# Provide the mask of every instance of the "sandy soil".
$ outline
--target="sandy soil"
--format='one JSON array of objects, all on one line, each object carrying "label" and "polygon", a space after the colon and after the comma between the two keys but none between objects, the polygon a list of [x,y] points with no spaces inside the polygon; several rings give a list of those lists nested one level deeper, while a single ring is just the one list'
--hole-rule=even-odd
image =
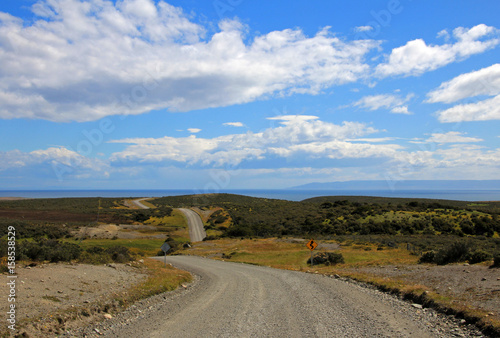
[{"label": "sandy soil", "polygon": [[[136,266],[123,264],[95,265],[58,263],[56,264],[42,264],[32,267],[20,267],[16,268],[17,277],[16,282],[16,319],[18,323],[30,321],[31,322],[26,331],[32,336],[37,336],[38,328],[48,322],[59,313],[66,313],[72,310],[90,309],[96,303],[109,301],[109,297],[121,292],[145,279],[146,275],[141,273],[140,264]],[[0,285],[0,294],[7,295],[9,286],[3,281]],[[7,299],[3,299],[0,303],[0,312],[6,313],[8,304]],[[4,274],[1,280],[6,281],[8,277]]]},{"label": "sandy soil", "polygon": [[424,265],[396,266],[380,266],[357,268],[348,270],[354,272],[368,273],[381,277],[386,277],[414,284],[425,285],[441,295],[453,298],[458,302],[465,302],[485,311],[496,318],[500,320],[500,269],[490,269],[486,266],[480,265],[455,264],[455,265],[436,266]]}]

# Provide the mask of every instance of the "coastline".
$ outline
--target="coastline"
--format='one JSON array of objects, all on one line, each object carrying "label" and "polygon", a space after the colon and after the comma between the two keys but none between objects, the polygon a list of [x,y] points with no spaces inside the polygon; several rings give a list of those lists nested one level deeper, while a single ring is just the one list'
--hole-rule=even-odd
[{"label": "coastline", "polygon": [[161,189],[153,190],[145,189],[143,190],[8,190],[0,191],[0,201],[45,198],[141,198],[149,197],[150,198],[174,196],[218,193],[233,194],[259,198],[278,199],[293,201],[302,201],[310,198],[328,196],[356,196],[398,198],[429,199],[474,202],[483,202],[500,201],[500,190],[384,190],[306,190],[284,189],[222,189],[215,191],[209,191],[193,189]]}]

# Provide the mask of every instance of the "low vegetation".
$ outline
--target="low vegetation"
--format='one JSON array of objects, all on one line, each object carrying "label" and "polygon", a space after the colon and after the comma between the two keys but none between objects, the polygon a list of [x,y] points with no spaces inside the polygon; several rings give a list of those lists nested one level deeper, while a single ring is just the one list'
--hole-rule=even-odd
[{"label": "low vegetation", "polygon": [[[189,242],[189,237],[182,214],[174,209],[181,207],[196,208],[202,215],[210,243],[201,243],[190,249],[188,253],[227,260],[305,271],[309,269],[310,252],[301,239],[315,238],[325,246],[314,259],[316,272],[337,272],[390,289],[395,288],[419,297],[427,290],[413,285],[401,285],[395,282],[349,272],[344,269],[370,266],[426,264],[444,265],[457,262],[488,265],[494,268],[500,268],[500,202],[485,202],[477,203],[420,199],[399,199],[347,196],[323,197],[297,202],[224,194],[160,197],[148,201],[154,208],[146,210],[129,208],[122,199],[41,199],[0,202],[0,257],[6,258],[6,230],[10,224],[16,228],[17,259],[27,261],[75,261],[94,264],[107,264],[113,262],[128,262],[142,257],[163,254],[158,250],[166,239],[172,249],[170,253],[183,251]],[[92,228],[100,224],[145,224],[144,230],[137,231],[161,234],[160,238],[119,238],[107,239],[76,236],[76,230],[82,227]],[[162,276],[158,275],[151,286],[140,286],[136,293],[140,297],[152,293],[170,288],[161,284]],[[181,279],[173,281],[173,286],[188,278],[183,275]],[[121,301],[125,303],[135,300],[134,296]],[[442,302],[437,295],[433,301]]]}]

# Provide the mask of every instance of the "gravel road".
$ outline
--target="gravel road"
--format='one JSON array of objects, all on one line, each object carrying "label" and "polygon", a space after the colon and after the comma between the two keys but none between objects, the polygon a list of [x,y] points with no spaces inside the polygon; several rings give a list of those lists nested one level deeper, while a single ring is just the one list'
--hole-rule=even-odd
[{"label": "gravel road", "polygon": [[429,309],[419,309],[394,297],[354,283],[324,276],[214,260],[190,256],[172,256],[167,259],[174,266],[192,272],[196,278],[194,283],[173,293],[161,296],[130,309],[113,319],[93,328],[89,328],[85,334],[113,337],[419,337],[471,337],[480,335]]},{"label": "gravel road", "polygon": [[206,236],[206,233],[204,228],[203,223],[199,215],[194,211],[189,209],[183,208],[178,208],[186,216],[188,224],[191,243],[203,241]]},{"label": "gravel road", "polygon": [[148,198],[142,198],[140,199],[131,200],[133,201],[131,202],[141,209],[150,209],[149,207],[141,203],[144,200],[150,199]]}]

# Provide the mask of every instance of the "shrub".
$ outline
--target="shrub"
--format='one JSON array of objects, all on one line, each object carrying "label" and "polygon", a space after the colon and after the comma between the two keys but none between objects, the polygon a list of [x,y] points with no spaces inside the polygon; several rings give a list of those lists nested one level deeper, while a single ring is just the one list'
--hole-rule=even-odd
[{"label": "shrub", "polygon": [[92,264],[107,264],[112,262],[112,260],[109,254],[103,253],[99,254],[86,251],[82,253],[81,254],[79,258],[79,262],[83,263]]},{"label": "shrub", "polygon": [[497,253],[494,257],[493,265],[490,266],[490,268],[500,268],[500,252],[498,255]]},{"label": "shrub", "polygon": [[37,261],[49,261],[53,262],[66,261],[70,261],[79,257],[81,253],[81,247],[75,244],[60,242],[56,240],[41,239],[35,242],[31,242],[25,241],[18,243],[18,248],[16,252],[16,259],[25,260],[27,259]]},{"label": "shrub", "polygon": [[492,258],[490,254],[484,251],[480,250],[477,250],[473,252],[468,254],[467,259],[468,260],[470,264],[474,264],[479,263],[490,260]]},{"label": "shrub", "polygon": [[469,246],[464,242],[455,242],[451,246],[442,249],[437,252],[434,259],[435,263],[441,265],[445,265],[451,263],[458,262],[466,260],[469,253]]},{"label": "shrub", "polygon": [[107,248],[106,251],[111,257],[112,260],[117,263],[125,263],[130,261],[133,260],[133,259],[130,252],[128,248],[123,246],[112,246],[114,247]]},{"label": "shrub", "polygon": [[429,252],[424,252],[419,259],[419,263],[434,263],[436,253],[433,251],[427,251]]},{"label": "shrub", "polygon": [[[340,253],[327,252],[323,252],[315,255],[314,254],[313,260],[313,264],[324,264],[328,265],[335,264],[340,264],[345,262],[344,259],[343,255]],[[307,262],[309,264],[311,264],[311,259],[309,258]]]}]

